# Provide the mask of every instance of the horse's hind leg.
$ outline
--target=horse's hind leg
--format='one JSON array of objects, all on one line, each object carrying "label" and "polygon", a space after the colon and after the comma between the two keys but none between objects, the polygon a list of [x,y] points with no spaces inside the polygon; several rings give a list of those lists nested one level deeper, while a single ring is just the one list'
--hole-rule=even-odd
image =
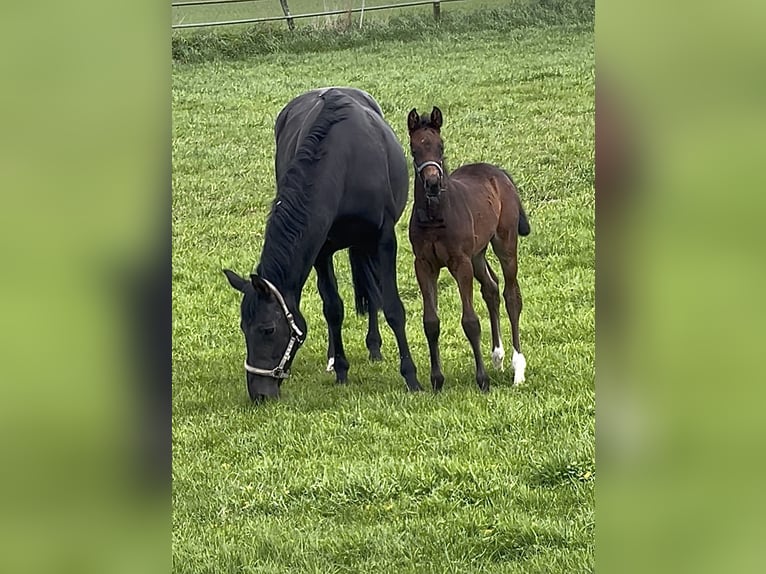
[{"label": "horse's hind leg", "polygon": [[397,245],[393,224],[383,231],[378,245],[381,270],[380,276],[383,299],[383,311],[386,319],[396,338],[400,357],[400,371],[410,391],[421,391],[422,387],[417,378],[417,371],[411,356],[405,331],[406,315],[398,290],[396,265]]},{"label": "horse's hind leg", "polygon": [[379,329],[378,310],[371,305],[368,310],[368,332],[366,338],[366,346],[369,351],[369,357],[372,362],[382,361],[382,356],[381,352],[382,340]]},{"label": "horse's hind leg", "polygon": [[323,302],[323,311],[327,322],[329,339],[328,348],[328,355],[332,352],[334,356],[328,357],[332,364],[328,361],[328,371],[334,369],[337,383],[346,382],[349,365],[344,352],[341,330],[344,317],[344,308],[343,303],[339,295],[332,260],[332,254],[322,250],[317,258],[314,265],[316,271],[318,290]]},{"label": "horse's hind leg", "polygon": [[513,350],[512,364],[514,368],[514,384],[524,383],[525,375],[526,361],[521,351],[519,332],[519,323],[522,306],[522,298],[517,279],[517,233],[515,227],[502,233],[499,231],[492,241],[493,248],[502,266],[504,278],[504,287],[503,294],[512,329],[512,336]]},{"label": "horse's hind leg", "polygon": [[463,258],[451,260],[448,265],[449,270],[457,282],[460,293],[462,305],[462,316],[461,323],[464,331],[471,345],[474,355],[476,367],[476,382],[482,392],[489,392],[489,378],[485,370],[481,354],[480,342],[481,336],[481,326],[473,306],[473,268],[470,259],[466,256]]},{"label": "horse's hind leg", "polygon": [[489,266],[485,256],[486,252],[486,248],[473,257],[472,261],[474,277],[480,282],[482,296],[487,306],[491,325],[492,342],[493,348],[491,357],[493,365],[496,369],[503,370],[504,351],[500,334],[499,311],[499,290],[497,277]]}]

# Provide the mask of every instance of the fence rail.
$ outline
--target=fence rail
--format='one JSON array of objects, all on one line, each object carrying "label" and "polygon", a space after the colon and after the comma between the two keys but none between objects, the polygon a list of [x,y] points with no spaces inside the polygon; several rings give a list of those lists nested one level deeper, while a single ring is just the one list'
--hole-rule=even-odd
[{"label": "fence rail", "polygon": [[[409,2],[376,6],[342,9],[320,12],[297,14],[290,14],[286,7],[287,1],[281,2],[285,12],[285,16],[274,16],[222,21],[181,24],[171,25],[172,29],[203,27],[270,22],[283,20],[287,21],[291,29],[293,28],[292,21],[295,19],[336,15],[384,10],[425,5],[433,5],[434,18],[439,21],[440,15],[440,5],[445,3],[465,1],[463,0],[418,0]],[[194,1],[172,2],[171,7],[188,7],[198,5],[227,4],[262,1],[263,0],[200,0]]]}]

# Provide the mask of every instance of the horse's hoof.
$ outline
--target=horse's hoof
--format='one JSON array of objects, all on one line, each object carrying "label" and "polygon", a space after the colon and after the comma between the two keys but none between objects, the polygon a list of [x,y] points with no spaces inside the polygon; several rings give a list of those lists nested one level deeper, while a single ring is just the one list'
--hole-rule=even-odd
[{"label": "horse's hoof", "polygon": [[445,378],[442,374],[438,374],[440,375],[435,375],[431,377],[432,390],[436,393],[440,392],[442,390]]},{"label": "horse's hoof", "polygon": [[420,392],[424,390],[418,381],[413,382],[415,383],[407,383],[408,391],[411,392]]},{"label": "horse's hoof", "polygon": [[383,360],[383,358],[380,350],[370,350],[369,355],[369,360],[372,362],[379,362]]}]

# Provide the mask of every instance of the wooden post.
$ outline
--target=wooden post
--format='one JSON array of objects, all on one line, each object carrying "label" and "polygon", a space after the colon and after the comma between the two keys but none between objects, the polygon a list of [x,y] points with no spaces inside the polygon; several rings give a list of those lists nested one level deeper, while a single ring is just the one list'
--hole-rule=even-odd
[{"label": "wooden post", "polygon": [[433,2],[433,11],[434,19],[438,22],[440,19],[440,0],[439,2],[438,0]]},{"label": "wooden post", "polygon": [[283,12],[287,19],[288,26],[290,30],[294,30],[295,25],[290,13],[288,5],[287,0],[280,0],[280,2]]}]

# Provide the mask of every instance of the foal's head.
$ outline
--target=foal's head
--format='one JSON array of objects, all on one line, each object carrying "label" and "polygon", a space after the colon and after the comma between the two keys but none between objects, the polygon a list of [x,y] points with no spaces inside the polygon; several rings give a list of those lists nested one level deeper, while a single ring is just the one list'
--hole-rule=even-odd
[{"label": "foal's head", "polygon": [[442,125],[442,113],[438,107],[434,107],[430,116],[420,116],[414,107],[408,115],[408,126],[410,141],[410,147],[414,162],[416,177],[420,179],[427,194],[436,196],[443,188],[445,183],[444,147],[440,134],[440,129]]}]

